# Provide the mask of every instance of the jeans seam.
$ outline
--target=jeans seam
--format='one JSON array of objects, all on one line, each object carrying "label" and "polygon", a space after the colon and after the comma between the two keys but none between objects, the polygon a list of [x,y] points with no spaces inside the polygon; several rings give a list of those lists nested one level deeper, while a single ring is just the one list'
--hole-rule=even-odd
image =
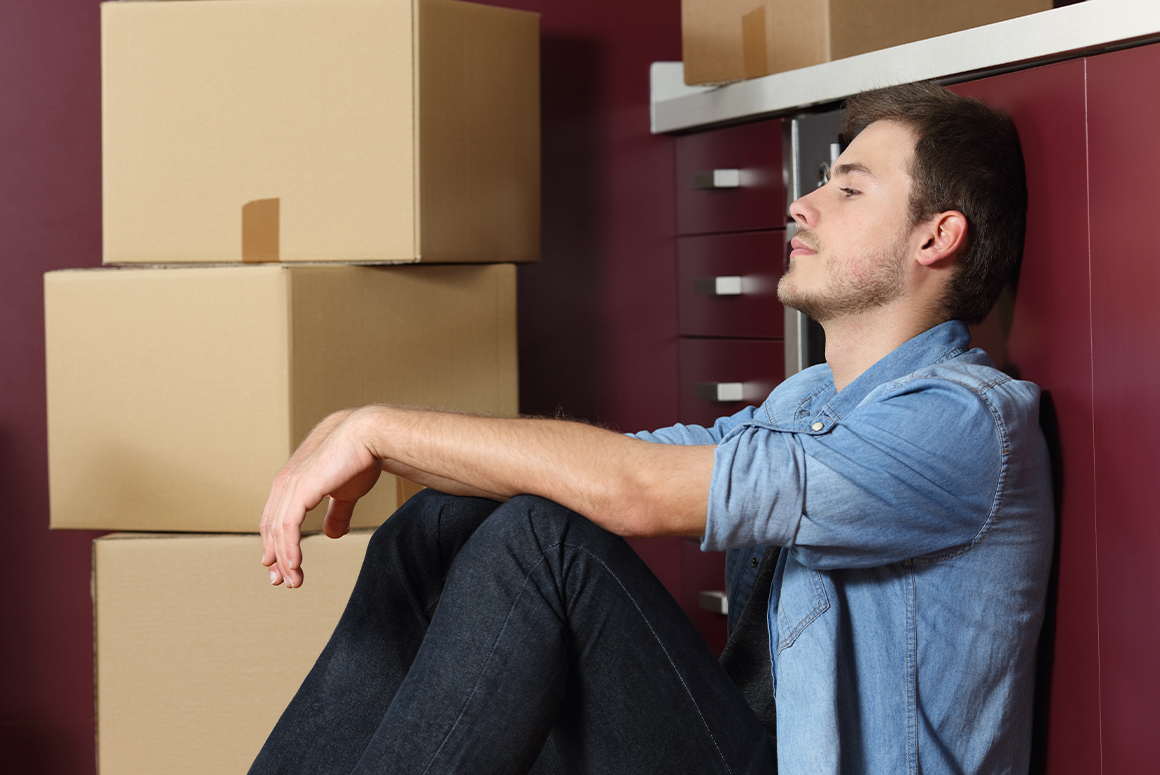
[{"label": "jeans seam", "polygon": [[603,568],[622,590],[652,635],[681,684],[698,715],[726,771],[733,773],[692,693],[668,651],[636,601],[627,588],[605,562],[582,546],[574,545],[561,541],[541,547],[541,557],[528,570],[499,631],[490,648],[486,659],[456,718],[424,768],[423,773],[428,773],[448,740],[462,719],[479,685],[495,652],[496,646],[504,633],[515,608],[527,587],[531,575],[539,566],[547,561],[543,551],[559,546],[564,546],[589,556]]},{"label": "jeans seam", "polygon": [[732,770],[718,744],[696,700],[664,644],[646,617],[635,599],[618,577],[602,560],[583,547],[560,542],[565,546],[586,554],[598,563],[620,587],[625,594],[652,635],[681,684],[698,715],[726,771],[732,773]]},{"label": "jeans seam", "polygon": [[540,559],[529,569],[512,603],[501,627],[489,649],[487,657],[472,687],[464,701],[455,720],[448,729],[443,739],[432,755],[422,773],[428,773],[448,740],[460,722],[476,692],[480,681],[487,672],[487,668],[495,652],[496,646],[504,633],[517,604],[527,587],[527,583],[535,569],[545,562],[546,558],[542,554]]}]

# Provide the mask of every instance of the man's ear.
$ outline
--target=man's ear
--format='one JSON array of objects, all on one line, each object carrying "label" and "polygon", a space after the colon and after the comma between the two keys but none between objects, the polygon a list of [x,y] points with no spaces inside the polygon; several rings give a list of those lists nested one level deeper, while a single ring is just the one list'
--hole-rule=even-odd
[{"label": "man's ear", "polygon": [[919,250],[918,261],[925,266],[931,266],[954,256],[965,244],[968,228],[965,216],[960,212],[952,210],[940,213],[934,216],[919,227],[919,235],[922,240]]}]

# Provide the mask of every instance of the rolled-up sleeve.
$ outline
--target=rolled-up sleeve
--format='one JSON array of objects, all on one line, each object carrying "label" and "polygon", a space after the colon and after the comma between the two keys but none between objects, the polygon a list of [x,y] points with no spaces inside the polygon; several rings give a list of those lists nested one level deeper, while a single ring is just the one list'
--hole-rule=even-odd
[{"label": "rolled-up sleeve", "polygon": [[822,433],[794,432],[753,423],[736,428],[718,444],[712,479],[704,550],[770,543],[788,547],[799,563],[817,569],[875,566],[942,551],[971,542],[982,531],[994,505],[1003,466],[1003,434],[995,412],[977,392],[950,380],[925,378],[881,389]]},{"label": "rolled-up sleeve", "polygon": [[792,542],[802,515],[806,464],[804,451],[795,434],[779,432],[755,425],[746,425],[737,429],[723,440],[715,450],[705,534],[702,540],[703,551],[718,551],[735,547],[768,544],[787,545]]},{"label": "rolled-up sleeve", "polygon": [[720,443],[723,438],[734,429],[743,424],[752,420],[757,409],[756,407],[747,407],[736,414],[718,419],[713,426],[707,428],[701,426],[680,424],[652,431],[643,431],[627,435],[641,440],[656,443],[679,445],[714,445]]}]

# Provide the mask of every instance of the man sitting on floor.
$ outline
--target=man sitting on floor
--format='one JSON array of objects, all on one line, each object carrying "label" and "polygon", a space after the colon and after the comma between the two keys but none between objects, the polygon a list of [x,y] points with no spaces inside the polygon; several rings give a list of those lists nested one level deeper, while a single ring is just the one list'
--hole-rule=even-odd
[{"label": "man sitting on floor", "polygon": [[[326,534],[345,534],[354,504],[386,469],[432,488],[412,499],[377,531],[338,629],[252,767],[251,773],[640,773],[1025,773],[1028,767],[1034,663],[1051,555],[1053,520],[1048,453],[1038,422],[1038,389],[997,371],[983,352],[969,349],[968,325],[986,316],[1021,255],[1027,197],[1018,137],[1006,116],[929,83],[873,91],[848,101],[844,134],[851,139],[826,184],[791,205],[798,227],[778,297],[824,325],[827,362],[786,379],[764,402],[705,428],[680,425],[630,437],[566,420],[488,418],[381,405],[341,412],[320,423],[278,475],[260,523],[272,583],[303,584],[299,531],[305,512],[329,496]],[[758,562],[730,562],[730,603],[756,617],[767,695],[739,691],[672,598],[619,536],[701,536],[705,550],[736,549]]]}]

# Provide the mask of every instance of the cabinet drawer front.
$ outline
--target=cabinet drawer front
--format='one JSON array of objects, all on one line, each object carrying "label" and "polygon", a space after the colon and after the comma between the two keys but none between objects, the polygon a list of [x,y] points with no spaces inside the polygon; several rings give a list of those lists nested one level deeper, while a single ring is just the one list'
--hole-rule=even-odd
[{"label": "cabinet drawer front", "polygon": [[727,639],[727,614],[708,610],[702,604],[701,593],[725,593],[725,552],[701,552],[699,539],[682,539],[681,544],[681,558],[682,582],[679,603],[689,617],[717,655],[723,650]]},{"label": "cabinet drawer front", "polygon": [[708,339],[682,339],[680,343],[680,385],[679,408],[681,422],[709,427],[719,417],[730,415],[749,405],[759,405],[784,377],[784,342],[773,340]]},{"label": "cabinet drawer front", "polygon": [[693,234],[778,228],[784,226],[787,206],[782,166],[781,120],[748,124],[678,137],[676,143],[677,228],[679,234]]},{"label": "cabinet drawer front", "polygon": [[682,237],[678,239],[680,335],[688,336],[783,338],[784,330],[784,311],[776,296],[777,283],[782,273],[785,248],[783,230]]}]

